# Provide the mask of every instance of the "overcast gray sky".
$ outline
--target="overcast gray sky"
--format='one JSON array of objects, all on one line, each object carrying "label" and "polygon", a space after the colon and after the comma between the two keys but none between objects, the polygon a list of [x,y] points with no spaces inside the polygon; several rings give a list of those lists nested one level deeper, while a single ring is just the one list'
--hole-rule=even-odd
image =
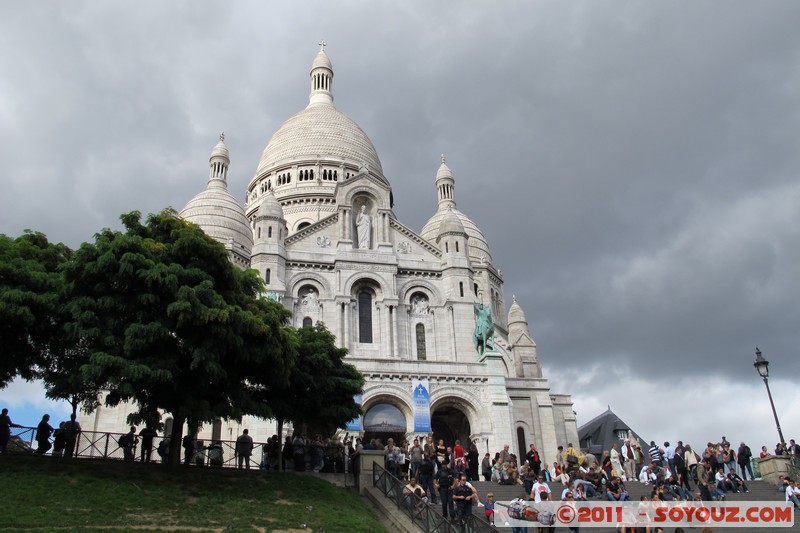
[{"label": "overcast gray sky", "polygon": [[[241,200],[271,133],[308,102],[308,70],[323,38],[333,63],[335,105],[361,125],[374,143],[393,188],[398,219],[418,231],[437,208],[434,180],[442,152],[455,175],[457,205],[485,232],[496,265],[504,271],[507,303],[514,293],[525,311],[553,392],[572,393],[580,425],[610,407],[646,438],[697,443],[721,437],[774,448],[777,437],[764,388],[752,365],[756,344],[771,363],[772,385],[787,439],[799,435],[800,310],[800,3],[795,1],[733,1],[301,2],[21,1],[0,2],[0,233],[16,236],[29,227],[76,248],[104,226],[117,227],[120,213],[180,208],[206,185],[209,154],[222,129],[232,157],[228,188]],[[52,408],[38,399],[36,386],[17,383],[0,393],[0,402],[19,412]]]}]

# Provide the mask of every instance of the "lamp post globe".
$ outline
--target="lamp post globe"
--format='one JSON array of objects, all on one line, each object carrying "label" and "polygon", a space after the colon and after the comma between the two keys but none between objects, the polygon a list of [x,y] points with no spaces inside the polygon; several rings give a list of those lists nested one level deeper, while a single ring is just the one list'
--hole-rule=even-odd
[{"label": "lamp post globe", "polygon": [[754,365],[759,375],[762,377],[766,387],[773,414],[780,440],[780,443],[784,451],[786,449],[785,442],[780,425],[774,403],[769,386],[768,378],[769,376],[769,362],[763,358],[760,350],[756,346],[756,353],[755,351],[756,358]]},{"label": "lamp post globe", "polygon": [[763,358],[760,350],[756,346],[756,351],[755,353],[756,357],[756,361],[754,362],[754,366],[761,377],[766,380],[769,376],[769,362]]}]

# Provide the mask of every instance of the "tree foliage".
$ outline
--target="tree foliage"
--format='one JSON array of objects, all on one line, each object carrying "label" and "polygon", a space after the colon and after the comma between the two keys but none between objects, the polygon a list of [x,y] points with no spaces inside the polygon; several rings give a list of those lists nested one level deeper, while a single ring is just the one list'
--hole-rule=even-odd
[{"label": "tree foliage", "polygon": [[59,268],[69,259],[72,252],[65,244],[51,244],[43,233],[27,231],[15,240],[0,234],[0,345],[2,349],[0,360],[0,389],[17,376],[29,379],[37,377],[37,371],[46,365],[46,357],[50,350],[50,343],[59,339],[62,314],[63,278]]},{"label": "tree foliage", "polygon": [[182,221],[172,210],[150,215],[144,225],[138,211],[121,216],[126,232],[104,230],[97,234],[94,243],[83,243],[65,269],[66,279],[71,285],[70,310],[72,314],[71,334],[87,343],[88,359],[81,369],[82,380],[102,384],[108,391],[106,402],[111,405],[131,400],[139,406],[138,419],[150,419],[157,410],[168,411],[174,418],[172,440],[179,443],[184,420],[196,425],[217,418],[239,418],[245,415],[268,417],[273,413],[262,399],[268,389],[286,384],[294,360],[296,340],[291,329],[284,327],[290,314],[279,304],[258,298],[263,285],[255,271],[242,271],[231,264],[224,248],[195,225]]},{"label": "tree foliage", "polygon": [[287,387],[275,387],[270,392],[268,400],[276,419],[280,421],[291,421],[296,426],[303,424],[324,430],[329,434],[360,414],[360,407],[354,400],[354,395],[361,393],[364,383],[363,377],[354,366],[345,361],[347,350],[336,346],[334,335],[320,322],[316,325],[304,327],[297,330],[298,343],[297,358],[293,366]]}]

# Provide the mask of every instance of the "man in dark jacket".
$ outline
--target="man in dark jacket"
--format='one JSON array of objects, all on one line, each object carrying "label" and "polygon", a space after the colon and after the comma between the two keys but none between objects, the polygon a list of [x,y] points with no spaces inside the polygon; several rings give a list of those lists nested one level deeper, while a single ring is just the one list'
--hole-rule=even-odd
[{"label": "man in dark jacket", "polygon": [[440,467],[435,477],[435,488],[438,490],[442,506],[442,513],[444,518],[455,517],[453,495],[453,490],[455,483],[454,473],[450,468],[448,463],[443,463]]},{"label": "man in dark jacket", "polygon": [[49,440],[50,435],[53,433],[54,429],[49,423],[50,415],[46,413],[37,427],[36,436],[38,447],[36,451],[37,454],[44,454],[51,448],[51,444]]},{"label": "man in dark jacket", "polygon": [[743,479],[747,481],[747,471],[749,473],[751,481],[755,479],[753,475],[751,464],[752,453],[749,447],[743,442],[741,442],[737,455],[737,461],[740,467]]}]

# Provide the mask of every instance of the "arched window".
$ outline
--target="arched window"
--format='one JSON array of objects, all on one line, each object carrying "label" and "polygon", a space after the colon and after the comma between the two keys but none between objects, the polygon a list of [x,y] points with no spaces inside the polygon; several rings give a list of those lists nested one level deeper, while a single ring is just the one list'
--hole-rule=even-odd
[{"label": "arched window", "polygon": [[522,427],[518,427],[517,429],[518,447],[520,455],[517,457],[523,458],[527,452],[527,449],[524,430]]},{"label": "arched window", "polygon": [[272,238],[272,226],[269,226],[268,229],[268,238]]},{"label": "arched window", "polygon": [[259,226],[257,230],[257,238],[260,239],[261,237],[261,227]]},{"label": "arched window", "polygon": [[372,296],[370,292],[366,291],[361,291],[358,295],[359,338],[359,342],[364,343],[373,343],[372,328]]},{"label": "arched window", "polygon": [[456,239],[455,244],[457,254],[459,251],[459,243]]},{"label": "arched window", "polygon": [[478,290],[479,290],[477,282],[476,284],[475,282],[473,286],[474,294],[476,297],[478,294]]},{"label": "arched window", "polygon": [[463,297],[464,297],[464,286],[463,282],[459,282],[459,286],[460,296]]},{"label": "arched window", "polygon": [[449,252],[449,248],[448,243],[449,242],[445,241],[445,252],[447,253]]},{"label": "arched window", "polygon": [[416,326],[416,334],[417,356],[417,360],[426,360],[426,351],[425,332],[425,328],[423,324],[419,323]]},{"label": "arched window", "polygon": [[313,326],[313,323],[311,318],[309,317],[305,317],[303,318],[302,327],[309,327]]},{"label": "arched window", "polygon": [[268,286],[270,284],[271,278],[271,271],[268,267],[265,272],[265,282]]},{"label": "arched window", "polygon": [[297,231],[299,231],[311,225],[311,223],[309,222],[303,222],[298,226]]}]

